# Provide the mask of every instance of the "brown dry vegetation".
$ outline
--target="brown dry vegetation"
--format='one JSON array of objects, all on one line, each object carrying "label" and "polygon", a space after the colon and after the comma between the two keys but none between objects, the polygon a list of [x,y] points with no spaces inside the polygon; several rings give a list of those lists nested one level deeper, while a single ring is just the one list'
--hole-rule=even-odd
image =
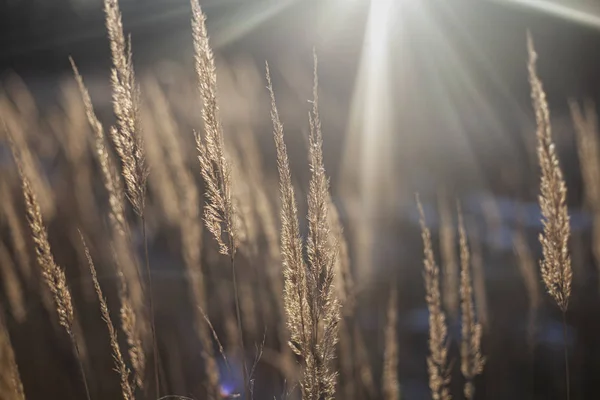
[{"label": "brown dry vegetation", "polygon": [[[387,400],[403,399],[403,375],[398,367],[407,350],[398,342],[404,325],[399,317],[402,294],[395,283],[403,277],[392,274],[394,281],[383,294],[382,352],[361,324],[361,286],[355,281],[351,242],[347,240],[345,228],[341,208],[332,195],[322,148],[326,133],[319,114],[317,60],[315,54],[311,107],[306,109],[308,133],[306,181],[294,178],[277,101],[277,89],[267,64],[264,94],[270,101],[276,168],[268,171],[255,135],[249,130],[228,132],[221,118],[215,62],[202,10],[196,0],[191,1],[197,92],[183,102],[197,106],[201,118],[187,117],[180,98],[173,98],[154,77],[135,78],[131,42],[124,34],[117,0],[104,0],[112,58],[111,86],[114,118],[100,118],[75,60],[71,60],[75,78],[66,88],[63,107],[45,116],[24,87],[0,94],[0,144],[15,161],[0,165],[0,279],[0,399],[41,398],[53,379],[65,398],[112,399],[119,393],[124,399],[172,397],[207,399],[235,397],[320,400],[382,397]],[[487,315],[484,259],[479,242],[471,253],[469,234],[460,209],[455,214],[446,192],[439,196],[439,247],[428,226],[425,210],[418,197],[414,207],[419,216],[423,250],[422,277],[428,316],[427,355],[417,367],[428,374],[428,393],[435,400],[483,397],[481,376],[494,360],[486,357],[486,333],[495,315]],[[514,238],[515,255],[529,300],[528,329],[522,336],[534,349],[536,317],[541,302],[540,279],[563,315],[566,383],[561,396],[570,397],[567,313],[572,290],[571,259],[568,244],[570,231],[565,182],[551,133],[548,106],[537,70],[532,38],[528,38],[530,84],[536,119],[541,184],[539,197],[544,227],[540,238],[542,253],[539,270],[521,230]],[[583,115],[576,101],[570,102],[579,141],[587,203],[594,215],[594,255],[598,260],[598,148],[597,120],[589,105]],[[35,338],[32,348],[41,365],[28,358],[24,338]],[[20,346],[11,346],[18,332],[25,333]],[[438,246],[442,257],[442,269],[435,260]],[[47,166],[50,152],[55,165]],[[37,381],[47,369],[44,382]],[[185,278],[168,281],[174,275]]]}]

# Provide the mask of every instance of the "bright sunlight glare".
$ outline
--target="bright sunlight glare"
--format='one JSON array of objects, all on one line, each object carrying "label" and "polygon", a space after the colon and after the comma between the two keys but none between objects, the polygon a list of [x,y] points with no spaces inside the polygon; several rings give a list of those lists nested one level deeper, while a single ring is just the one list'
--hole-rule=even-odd
[{"label": "bright sunlight glare", "polygon": [[391,122],[390,115],[391,93],[389,67],[391,18],[394,0],[371,0],[363,47],[351,105],[348,127],[348,138],[345,150],[343,171],[351,175],[342,177],[342,183],[346,182],[355,189],[346,188],[341,190],[351,190],[358,189],[358,204],[347,206],[360,208],[362,212],[352,213],[362,220],[356,222],[365,228],[358,231],[356,239],[358,243],[357,265],[364,266],[358,273],[361,279],[368,279],[370,256],[360,249],[369,249],[372,238],[372,215],[378,206],[377,199],[382,197],[380,191],[384,188],[394,187],[386,182],[391,160],[390,148]]}]

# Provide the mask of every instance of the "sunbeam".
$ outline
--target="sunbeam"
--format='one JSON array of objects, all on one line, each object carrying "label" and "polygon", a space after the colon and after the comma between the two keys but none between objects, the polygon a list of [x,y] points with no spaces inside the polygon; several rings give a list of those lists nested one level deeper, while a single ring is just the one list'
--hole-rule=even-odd
[{"label": "sunbeam", "polygon": [[[371,249],[373,212],[377,207],[377,199],[394,197],[381,195],[380,191],[393,188],[389,174],[391,167],[390,139],[391,131],[391,105],[389,32],[393,1],[389,0],[371,0],[368,19],[359,68],[356,80],[349,118],[347,143],[343,162],[342,190],[350,192],[348,198],[356,199],[357,203],[347,206],[361,211],[349,213],[361,219],[359,225],[365,227],[357,233],[358,252],[363,254],[357,254],[357,265],[365,266],[357,273],[369,273],[370,255],[360,249]],[[361,278],[368,278],[363,274]]]},{"label": "sunbeam", "polygon": [[531,8],[545,13],[571,21],[595,28],[600,30],[600,11],[597,5],[593,8],[593,2],[572,2],[568,5],[559,3],[558,1],[546,0],[496,0],[499,3],[509,3]]}]

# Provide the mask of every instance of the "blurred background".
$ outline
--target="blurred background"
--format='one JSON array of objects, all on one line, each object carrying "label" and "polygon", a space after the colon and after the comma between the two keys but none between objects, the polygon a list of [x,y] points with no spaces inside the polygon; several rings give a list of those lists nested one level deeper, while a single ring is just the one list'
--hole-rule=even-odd
[{"label": "blurred background", "polygon": [[[588,203],[578,142],[568,101],[587,102],[588,118],[595,113],[600,87],[600,3],[595,1],[505,0],[491,1],[377,0],[201,0],[217,62],[219,97],[225,131],[243,155],[249,149],[240,136],[251,135],[256,143],[269,199],[277,204],[277,175],[264,63],[269,61],[286,137],[302,216],[306,213],[305,197],[308,181],[306,141],[312,84],[312,50],[318,54],[321,116],[323,123],[325,163],[348,243],[357,304],[347,322],[353,327],[350,375],[341,374],[341,388],[356,377],[354,399],[379,398],[386,306],[391,286],[398,287],[399,377],[403,399],[429,398],[426,369],[428,322],[422,279],[422,250],[414,194],[421,193],[442,270],[457,262],[455,201],[462,203],[471,242],[478,318],[484,324],[483,353],[488,358],[483,375],[477,379],[477,399],[564,399],[562,331],[559,311],[545,292],[536,270],[541,251],[537,238],[542,226],[538,204],[539,172],[535,150],[535,126],[527,77],[526,31],[531,31],[539,55],[538,70],[550,104],[553,133],[567,185],[572,228],[571,248],[574,272],[573,298],[567,317],[573,398],[591,398],[600,369],[599,278],[593,231],[597,208]],[[94,399],[117,397],[118,381],[112,371],[107,339],[76,234],[78,226],[88,234],[114,316],[118,309],[118,287],[104,241],[106,201],[92,151],[92,135],[78,97],[68,56],[74,59],[90,91],[96,111],[107,128],[113,121],[109,80],[110,58],[101,0],[0,0],[0,115],[15,122],[35,159],[45,195],[43,210],[55,256],[67,272],[84,331]],[[158,121],[164,99],[187,165],[202,187],[191,130],[202,126],[195,82],[189,2],[182,0],[120,0],[125,31],[131,35],[136,73],[156,131],[168,129]],[[164,385],[170,393],[202,399],[200,355],[190,320],[193,312],[186,296],[186,282],[179,251],[178,215],[160,185],[167,180],[154,166],[150,180],[150,244]],[[40,297],[39,288],[21,270],[0,292],[8,326],[28,399],[82,399],[83,393],[69,346]],[[257,326],[246,327],[250,343],[266,342],[255,380],[257,398],[279,397],[287,377],[294,376],[278,357],[285,347],[276,333],[280,321],[260,307],[262,269],[247,256],[248,298],[256,300]],[[7,145],[0,148],[3,213],[0,218],[4,264],[37,266],[32,255],[24,262],[13,237],[15,223],[27,232],[17,175]],[[227,314],[231,314],[230,276],[207,233],[203,240],[203,264],[209,280],[208,312],[219,336],[228,337]],[[460,338],[459,318],[453,312],[451,279],[444,276],[445,305],[449,315],[454,392],[461,394],[458,345]],[[239,374],[223,372],[223,392],[239,390]],[[16,285],[22,293],[25,309],[15,315],[10,298]],[[73,163],[87,164],[85,177],[76,175]]]}]

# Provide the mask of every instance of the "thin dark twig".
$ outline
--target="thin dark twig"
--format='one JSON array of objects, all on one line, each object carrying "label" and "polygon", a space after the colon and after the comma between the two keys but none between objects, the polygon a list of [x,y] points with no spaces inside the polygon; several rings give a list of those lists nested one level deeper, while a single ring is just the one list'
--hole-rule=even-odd
[{"label": "thin dark twig", "polygon": [[160,389],[159,370],[158,359],[159,359],[157,342],[156,337],[155,316],[155,312],[153,298],[153,289],[151,273],[149,263],[148,243],[147,238],[145,217],[141,216],[143,238],[144,244],[145,261],[148,287],[148,296],[150,309],[152,334],[154,367],[156,393],[156,397],[160,397]]},{"label": "thin dark twig", "polygon": [[81,354],[74,335],[71,331],[70,334],[73,346],[75,351],[78,364],[82,377],[83,382],[84,384],[86,395],[87,400],[91,400],[91,397],[87,381],[86,373],[85,372],[81,357]]},{"label": "thin dark twig", "polygon": [[198,306],[212,334],[219,348],[219,352],[224,361],[226,366],[229,373],[232,374],[231,368],[227,358],[222,344],[210,320],[202,308],[202,307]]},{"label": "thin dark twig", "polygon": [[235,250],[233,246],[233,242],[231,239],[230,235],[230,257],[232,272],[232,276],[234,288],[235,303],[236,309],[236,315],[239,334],[240,345],[241,351],[241,358],[243,374],[245,398],[251,399],[248,379],[248,371],[246,367],[245,356],[246,355],[241,318],[240,306],[235,265]]},{"label": "thin dark twig", "polygon": [[567,332],[566,315],[566,311],[563,311],[562,314],[563,329],[564,349],[565,372],[566,386],[567,396],[567,400],[570,400],[570,372],[568,358],[568,339]]}]

